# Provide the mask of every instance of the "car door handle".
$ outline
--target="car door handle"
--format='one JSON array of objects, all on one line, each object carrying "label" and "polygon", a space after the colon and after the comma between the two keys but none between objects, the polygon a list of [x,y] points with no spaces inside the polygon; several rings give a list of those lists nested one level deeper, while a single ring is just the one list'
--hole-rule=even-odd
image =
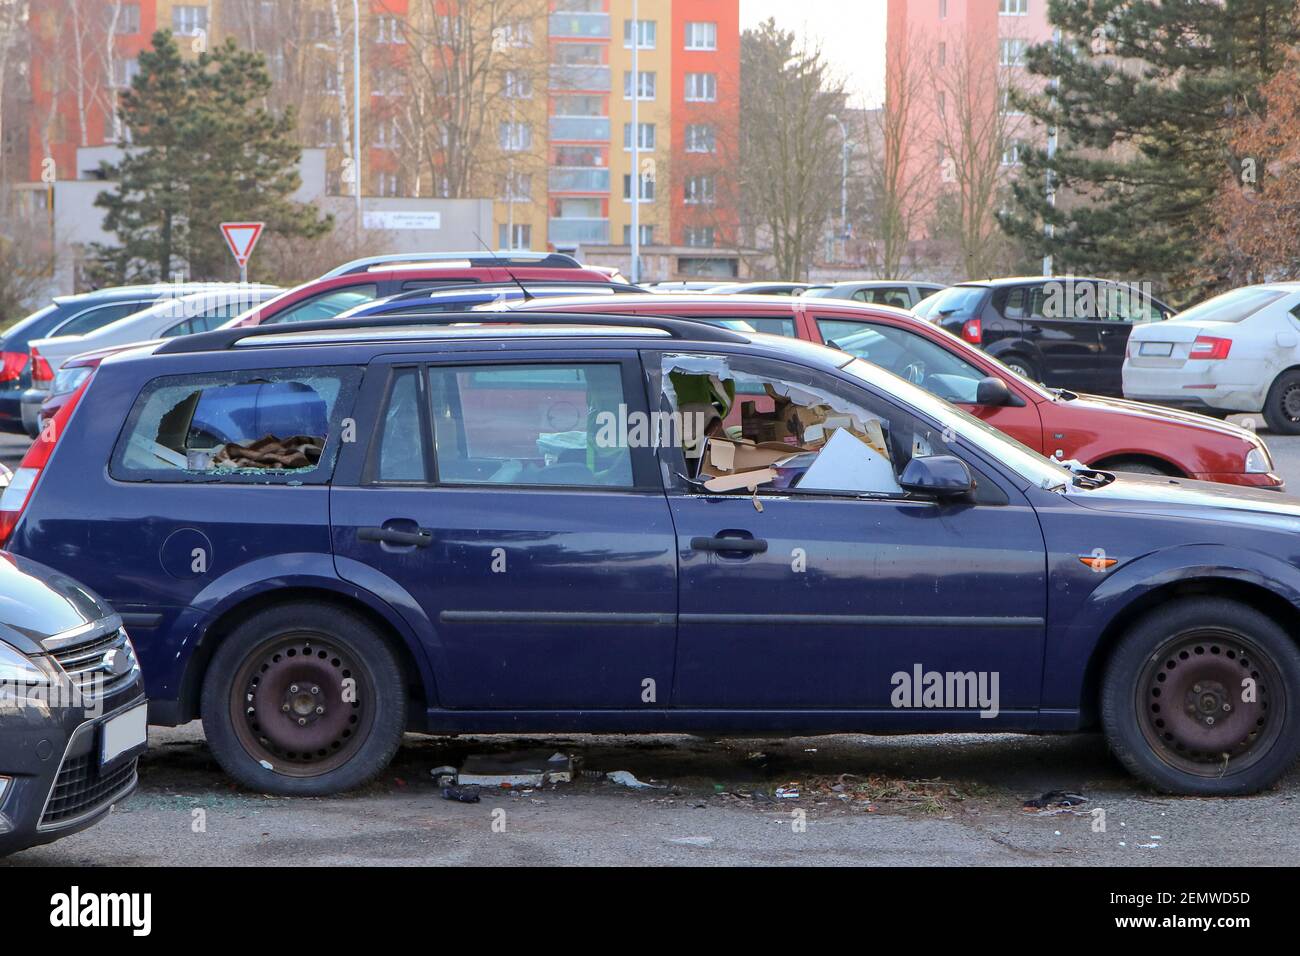
[{"label": "car door handle", "polygon": [[402,546],[427,547],[432,543],[433,535],[431,531],[422,528],[412,532],[402,531],[381,527],[360,527],[358,531],[358,539],[362,541],[371,541]]},{"label": "car door handle", "polygon": [[745,538],[733,536],[716,536],[714,537],[695,537],[691,539],[691,548],[698,551],[729,552],[752,554],[765,553],[769,544],[763,539]]}]

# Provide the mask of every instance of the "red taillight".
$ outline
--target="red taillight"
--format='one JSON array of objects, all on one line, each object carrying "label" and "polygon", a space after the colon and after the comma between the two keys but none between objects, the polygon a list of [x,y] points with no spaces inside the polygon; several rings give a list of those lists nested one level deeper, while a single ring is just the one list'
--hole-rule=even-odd
[{"label": "red taillight", "polygon": [[1219,360],[1228,358],[1232,343],[1231,339],[1207,336],[1198,336],[1195,340],[1190,351],[1189,359],[1212,360]]},{"label": "red taillight", "polygon": [[982,345],[982,323],[980,318],[973,318],[965,321],[962,326],[961,333],[961,337],[966,341],[972,344],[978,345]]},{"label": "red taillight", "polygon": [[7,382],[17,380],[21,375],[28,361],[28,355],[22,352],[0,351],[0,382]]},{"label": "red taillight", "polygon": [[36,347],[32,347],[30,351],[32,364],[32,377],[33,383],[52,383],[54,376],[52,368]]},{"label": "red taillight", "polygon": [[22,461],[0,498],[0,546],[5,546],[18,523],[45,466],[88,383],[88,382],[68,398],[66,403],[53,418],[44,423],[40,432],[29,448]]}]

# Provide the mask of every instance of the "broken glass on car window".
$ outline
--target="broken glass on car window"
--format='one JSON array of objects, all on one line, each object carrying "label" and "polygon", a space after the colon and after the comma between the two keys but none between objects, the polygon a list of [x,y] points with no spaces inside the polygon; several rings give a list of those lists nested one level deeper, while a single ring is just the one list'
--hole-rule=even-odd
[{"label": "broken glass on car window", "polygon": [[124,480],[184,480],[292,477],[301,481],[329,471],[326,453],[332,436],[339,430],[336,415],[343,395],[350,400],[360,376],[360,369],[311,368],[246,371],[176,376],[159,379],[147,386],[136,405],[114,459],[113,475]]},{"label": "broken glass on car window", "polygon": [[664,355],[661,385],[667,406],[683,417],[694,416],[703,423],[694,440],[683,442],[682,453],[691,479],[712,492],[775,490],[903,495],[896,476],[909,458],[941,453],[939,438],[925,429],[909,428],[900,422],[893,430],[889,419],[860,403],[796,377],[750,370],[722,356]]}]

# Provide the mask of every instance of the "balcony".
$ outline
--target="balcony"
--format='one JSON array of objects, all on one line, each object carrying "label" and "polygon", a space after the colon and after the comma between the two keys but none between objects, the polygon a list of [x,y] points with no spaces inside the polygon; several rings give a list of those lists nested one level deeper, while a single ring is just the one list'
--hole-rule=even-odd
[{"label": "balcony", "polygon": [[610,138],[610,121],[608,117],[551,117],[549,121],[549,139],[554,142],[593,142],[608,143]]},{"label": "balcony", "polygon": [[550,218],[548,226],[548,241],[554,246],[572,245],[585,243],[608,244],[609,238],[609,220],[588,218]]},{"label": "balcony", "polygon": [[608,13],[586,12],[555,12],[549,16],[549,34],[552,38],[575,39],[589,39],[593,38],[606,39],[610,38],[610,18]]},{"label": "balcony", "polygon": [[550,90],[585,91],[607,93],[611,91],[611,72],[609,66],[582,66],[550,65]]},{"label": "balcony", "polygon": [[608,168],[552,167],[549,171],[549,192],[608,193],[610,186],[610,172]]}]

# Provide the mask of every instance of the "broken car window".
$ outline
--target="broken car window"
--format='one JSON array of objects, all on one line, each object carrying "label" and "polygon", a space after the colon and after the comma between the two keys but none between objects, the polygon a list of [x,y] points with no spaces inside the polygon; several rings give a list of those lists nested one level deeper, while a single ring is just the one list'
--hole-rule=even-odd
[{"label": "broken car window", "polygon": [[115,454],[111,470],[115,479],[132,481],[253,480],[327,480],[332,464],[331,437],[340,430],[336,415],[341,405],[350,406],[361,369],[311,368],[171,376],[151,382],[141,393]]},{"label": "broken car window", "polygon": [[920,422],[891,409],[868,407],[867,402],[847,398],[844,391],[806,371],[761,360],[699,355],[664,354],[661,379],[665,406],[692,427],[682,427],[681,454],[690,478],[711,492],[788,491],[904,495],[896,477],[911,457],[944,453],[943,441]]}]

